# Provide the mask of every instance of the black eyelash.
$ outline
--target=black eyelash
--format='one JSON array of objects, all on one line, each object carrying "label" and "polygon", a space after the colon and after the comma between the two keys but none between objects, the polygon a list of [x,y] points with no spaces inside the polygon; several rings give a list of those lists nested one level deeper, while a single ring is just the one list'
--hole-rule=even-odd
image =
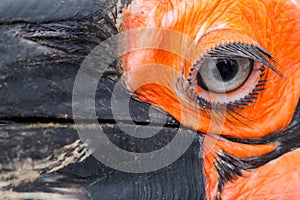
[{"label": "black eyelash", "polygon": [[[226,115],[223,113],[228,113],[234,119],[241,123],[241,120],[237,116],[241,117],[248,120],[253,121],[246,117],[239,114],[238,109],[243,109],[247,106],[251,106],[251,104],[256,103],[260,91],[267,89],[264,87],[267,81],[265,78],[266,72],[266,66],[280,76],[281,78],[286,79],[275,66],[279,66],[271,54],[259,46],[240,43],[231,43],[229,44],[221,45],[210,50],[205,54],[204,54],[203,58],[226,58],[239,57],[248,58],[255,61],[262,63],[263,65],[260,70],[261,70],[260,79],[251,92],[243,98],[227,104],[213,103],[206,100],[195,94],[194,91],[190,91],[190,93],[194,93],[194,99],[201,108],[206,111],[210,112],[211,116],[214,116],[214,113],[219,114]],[[201,62],[200,58],[190,69],[189,77],[187,79],[188,85],[192,85],[192,77],[193,73],[197,68]],[[226,120],[233,124],[233,122],[228,119],[225,115]]]},{"label": "black eyelash", "polygon": [[252,45],[241,43],[229,43],[231,44],[221,45],[213,49],[212,49],[205,54],[204,57],[217,58],[222,58],[241,57],[248,58],[262,63],[264,66],[268,67],[273,71],[279,75],[281,77],[285,79],[284,75],[274,66],[278,66],[278,63],[277,63],[272,55],[258,45]]},{"label": "black eyelash", "polygon": [[[244,109],[245,106],[249,106],[253,103],[255,103],[260,91],[267,89],[264,87],[267,81],[268,80],[262,79],[261,80],[259,80],[255,87],[249,95],[246,95],[243,99],[237,100],[228,104],[227,105],[227,109],[228,107],[230,111],[231,110],[230,107],[233,108]],[[265,68],[263,67],[259,70],[261,70],[261,78],[262,78],[264,77],[265,73]]]}]

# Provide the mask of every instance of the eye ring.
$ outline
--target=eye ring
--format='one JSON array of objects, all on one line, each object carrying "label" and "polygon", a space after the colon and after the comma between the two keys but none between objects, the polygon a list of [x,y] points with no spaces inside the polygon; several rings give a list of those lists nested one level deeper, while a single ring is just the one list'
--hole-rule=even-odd
[{"label": "eye ring", "polygon": [[[265,68],[261,62],[250,59],[249,71],[250,71],[245,80],[241,81],[241,85],[233,90],[225,92],[214,92],[211,90],[203,88],[203,85],[199,84],[197,79],[199,79],[198,72],[202,66],[202,58],[199,62],[198,60],[195,65],[191,68],[188,80],[189,86],[190,91],[192,91],[194,100],[196,96],[197,102],[200,98],[202,102],[206,102],[210,104],[221,105],[227,105],[239,101],[252,94],[255,89],[257,84],[262,80],[261,77],[264,72]],[[248,59],[247,57],[243,59]]]},{"label": "eye ring", "polygon": [[197,74],[196,79],[197,84],[202,88],[208,91],[215,93],[228,93],[234,91],[245,83],[253,70],[253,60],[248,58],[240,57],[234,58],[204,58],[202,62]]},{"label": "eye ring", "polygon": [[[261,91],[265,90],[269,69],[279,75],[280,77],[285,78],[276,67],[278,64],[274,59],[272,55],[258,45],[254,44],[240,43],[229,43],[227,44],[221,44],[209,50],[201,56],[201,58],[195,61],[193,65],[189,67],[187,77],[182,77],[182,91],[185,91],[186,97],[190,100],[196,103],[203,109],[208,109],[212,107],[224,107],[232,111],[233,107],[242,109],[246,106],[249,106],[256,102],[256,100]],[[221,91],[215,91],[210,89],[201,82],[202,81],[198,75],[198,72],[208,58],[213,59],[216,61],[221,60],[227,60],[239,58],[242,60],[251,62],[240,62],[249,64],[244,65],[250,68],[246,70],[239,83],[235,84],[229,89]],[[225,79],[226,80],[231,79],[237,74],[236,70],[231,70],[232,76],[227,77],[219,75],[218,81]],[[211,72],[215,70],[207,70]],[[251,73],[247,74],[248,70]],[[216,62],[212,63],[216,65]]]}]

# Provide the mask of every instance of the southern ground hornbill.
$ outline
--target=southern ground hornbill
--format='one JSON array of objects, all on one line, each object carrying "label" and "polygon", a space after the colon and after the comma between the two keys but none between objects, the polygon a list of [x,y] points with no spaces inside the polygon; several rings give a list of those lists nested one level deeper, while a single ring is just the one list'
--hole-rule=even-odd
[{"label": "southern ground hornbill", "polygon": [[[0,147],[0,199],[214,199],[298,199],[300,195],[300,129],[299,125],[300,47],[300,2],[277,0],[251,1],[233,0],[208,1],[198,0],[146,0],[120,1],[90,0],[86,1],[56,0],[44,2],[32,0],[26,2],[5,0],[0,3],[0,75],[1,118]],[[174,138],[181,124],[196,137],[188,150],[177,160],[166,167],[156,171],[141,173],[126,173],[108,167],[91,156],[87,148],[88,144],[79,140],[72,114],[72,93],[75,79],[81,64],[88,55],[98,44],[123,31],[117,49],[126,48],[130,50],[108,68],[99,81],[95,101],[96,112],[101,129],[116,145],[133,152],[149,152],[161,148]],[[127,124],[132,127],[147,126],[150,119],[152,130],[163,120],[167,120],[157,136],[143,139],[130,136],[120,130],[112,113],[111,98],[117,79],[122,81],[125,95],[132,96],[129,106],[130,113],[136,124]],[[84,121],[89,130],[96,127],[86,117]],[[118,120],[126,125],[128,118],[119,113]],[[151,120],[149,114],[150,104],[161,110],[152,110]],[[100,52],[99,56],[105,60],[106,55]],[[162,111],[169,114],[166,119]],[[87,102],[92,97],[86,96]]]}]

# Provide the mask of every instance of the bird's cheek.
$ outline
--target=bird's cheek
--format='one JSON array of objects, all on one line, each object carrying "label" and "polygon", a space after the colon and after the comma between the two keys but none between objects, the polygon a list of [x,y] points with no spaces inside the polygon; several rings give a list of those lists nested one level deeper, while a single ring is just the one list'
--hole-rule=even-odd
[{"label": "bird's cheek", "polygon": [[291,121],[296,107],[299,99],[299,81],[297,84],[296,77],[297,71],[294,71],[293,76],[292,74],[288,75],[287,70],[281,70],[284,72],[287,79],[283,79],[273,72],[269,72],[267,78],[268,81],[265,86],[265,91],[261,91],[255,103],[248,107],[243,110],[239,110],[239,113],[244,116],[245,116],[252,121],[243,120],[250,127],[240,124],[234,125],[229,123],[225,123],[223,134],[241,138],[249,138],[262,137],[268,135],[272,133],[281,131],[287,127]]}]

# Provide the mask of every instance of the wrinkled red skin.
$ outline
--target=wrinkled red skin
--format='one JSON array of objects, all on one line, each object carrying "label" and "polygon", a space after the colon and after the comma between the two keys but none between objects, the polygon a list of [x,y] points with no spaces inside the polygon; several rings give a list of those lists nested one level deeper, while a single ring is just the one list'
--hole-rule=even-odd
[{"label": "wrinkled red skin", "polygon": [[[148,28],[157,27],[177,31],[194,39],[202,46],[205,52],[217,45],[232,42],[241,42],[249,44],[257,44],[274,56],[279,65],[277,69],[288,79],[284,79],[269,69],[267,70],[265,91],[260,92],[256,103],[238,112],[252,121],[246,121],[248,126],[238,123],[231,123],[226,120],[221,130],[217,128],[207,131],[211,118],[201,111],[197,117],[202,119],[195,123],[192,105],[188,104],[175,92],[176,88],[171,85],[167,88],[156,84],[149,84],[141,87],[134,91],[137,97],[159,107],[167,112],[186,126],[204,133],[213,132],[240,138],[259,138],[285,129],[291,120],[299,99],[300,91],[300,2],[287,0],[262,0],[258,1],[246,0],[221,0],[217,1],[201,0],[133,0],[132,4],[124,11],[122,18],[122,31],[131,30],[139,28]],[[300,151],[294,151],[275,160],[225,185],[222,195],[222,199],[297,199],[300,195]],[[162,79],[172,79],[172,74],[158,72],[150,74],[146,71],[134,69],[150,63],[158,63],[176,70],[179,74],[182,65],[186,72],[192,65],[175,54],[157,49],[145,49],[139,51],[131,52],[123,56],[124,73],[129,73],[125,80],[128,88],[132,89],[143,82],[148,75]],[[230,144],[218,142],[214,149],[205,159],[204,168],[207,179],[206,187],[207,199],[214,199],[216,195],[217,174],[213,165],[216,150],[235,151]],[[271,151],[276,147],[272,145],[236,148],[236,155],[242,157],[257,155]],[[149,41],[148,37],[134,38],[129,37],[125,40],[130,45],[136,42],[154,43],[164,41],[164,38]],[[181,110],[185,112],[185,116],[190,116],[190,119],[181,119]],[[203,36],[198,39],[199,32],[203,32]],[[212,36],[211,31],[218,33]],[[251,152],[245,156],[245,151]],[[234,95],[234,92],[227,95]]]}]

